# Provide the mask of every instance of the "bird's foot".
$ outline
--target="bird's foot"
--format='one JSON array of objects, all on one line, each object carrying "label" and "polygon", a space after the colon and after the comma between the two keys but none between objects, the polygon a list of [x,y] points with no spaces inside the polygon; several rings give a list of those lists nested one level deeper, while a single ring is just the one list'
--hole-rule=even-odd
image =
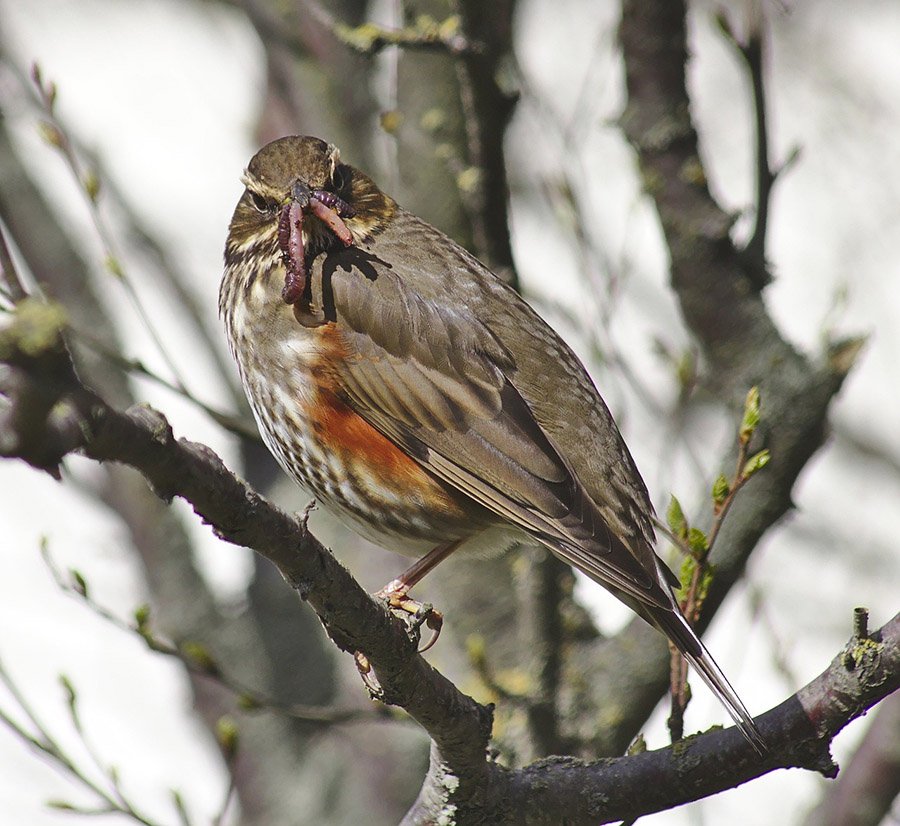
[{"label": "bird's foot", "polygon": [[357,651],[353,654],[356,667],[372,699],[384,701],[384,690],[376,676],[369,660],[363,652]]},{"label": "bird's foot", "polygon": [[394,579],[374,595],[376,599],[385,600],[390,608],[398,609],[410,615],[410,633],[418,635],[423,624],[433,632],[425,646],[419,649],[419,654],[427,651],[438,641],[443,623],[443,614],[435,609],[430,603],[421,603],[409,597],[408,593],[410,586],[401,579]]}]

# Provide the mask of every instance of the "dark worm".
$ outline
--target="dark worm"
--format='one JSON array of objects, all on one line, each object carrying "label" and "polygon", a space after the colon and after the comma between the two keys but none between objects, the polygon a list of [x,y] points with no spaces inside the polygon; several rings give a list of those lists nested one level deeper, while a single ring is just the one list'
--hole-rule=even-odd
[{"label": "dark worm", "polygon": [[304,214],[302,205],[295,200],[283,207],[279,218],[278,241],[286,273],[282,296],[285,303],[292,305],[301,298],[306,285],[307,275],[305,265],[305,253],[303,244],[302,227]]},{"label": "dark worm", "polygon": [[285,303],[292,305],[300,299],[306,286],[307,277],[302,229],[305,213],[309,212],[321,220],[346,247],[352,244],[352,235],[343,220],[344,216],[351,217],[355,210],[338,196],[325,190],[310,190],[298,181],[293,190],[294,199],[282,207],[278,228],[278,242],[286,272],[282,296]]}]

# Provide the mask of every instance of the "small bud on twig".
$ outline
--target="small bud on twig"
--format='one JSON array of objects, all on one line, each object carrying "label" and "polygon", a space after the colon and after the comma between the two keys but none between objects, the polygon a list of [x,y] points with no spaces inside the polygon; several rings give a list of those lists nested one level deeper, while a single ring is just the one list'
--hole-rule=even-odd
[{"label": "small bud on twig", "polygon": [[752,437],[754,432],[760,421],[760,396],[758,387],[754,386],[749,391],[746,397],[743,416],[739,432],[739,440],[742,445],[746,445]]}]

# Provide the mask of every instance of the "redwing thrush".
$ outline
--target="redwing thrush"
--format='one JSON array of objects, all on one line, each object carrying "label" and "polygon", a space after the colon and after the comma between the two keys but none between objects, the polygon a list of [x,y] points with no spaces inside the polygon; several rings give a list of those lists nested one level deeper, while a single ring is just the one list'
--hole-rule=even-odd
[{"label": "redwing thrush", "polygon": [[287,137],[268,144],[251,160],[229,229],[219,307],[243,383],[265,441],[283,468],[322,503],[368,539],[415,556],[438,549],[393,586],[404,592],[452,548],[508,547],[522,540],[536,541],[607,588],[668,637],[702,676],[752,744],[763,744],[752,718],[677,606],[672,590],[678,581],[654,552],[653,511],[645,485],[607,407],[575,354],[518,294],[444,234],[402,208],[361,171],[341,162],[337,148],[313,137]]}]

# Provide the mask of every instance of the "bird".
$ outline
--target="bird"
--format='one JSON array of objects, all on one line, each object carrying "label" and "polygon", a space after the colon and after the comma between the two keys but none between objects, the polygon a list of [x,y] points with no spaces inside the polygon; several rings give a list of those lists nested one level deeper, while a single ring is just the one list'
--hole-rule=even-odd
[{"label": "bird", "polygon": [[399,205],[361,170],[342,161],[337,147],[313,136],[287,136],[268,143],[251,158],[242,178],[244,186],[228,228],[218,309],[251,407],[265,443],[284,470],[345,524],[379,545],[417,558],[417,562],[383,591],[401,604],[411,587],[447,555],[538,543],[607,589],[669,638],[712,690],[754,749],[766,749],[752,716],[681,611],[673,593],[679,581],[655,552],[654,511],[647,488],[605,402],[573,350],[516,291],[451,238]]}]

